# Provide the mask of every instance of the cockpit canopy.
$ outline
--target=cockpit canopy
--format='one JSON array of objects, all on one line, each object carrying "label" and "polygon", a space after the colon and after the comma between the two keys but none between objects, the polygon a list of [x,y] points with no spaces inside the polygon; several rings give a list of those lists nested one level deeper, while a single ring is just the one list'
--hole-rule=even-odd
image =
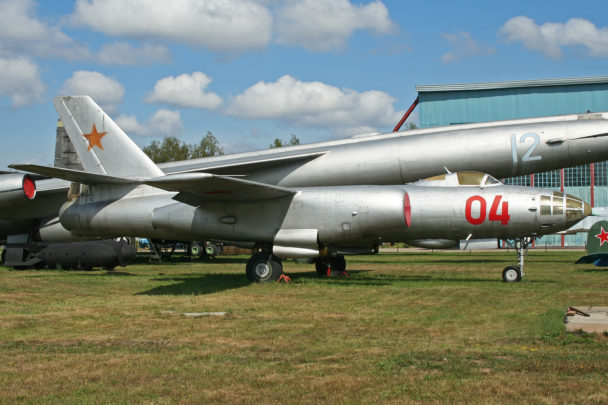
[{"label": "cockpit canopy", "polygon": [[442,186],[470,186],[485,187],[497,185],[501,185],[502,183],[491,175],[485,173],[468,171],[462,171],[464,172],[446,173],[431,177],[414,183],[415,185]]}]

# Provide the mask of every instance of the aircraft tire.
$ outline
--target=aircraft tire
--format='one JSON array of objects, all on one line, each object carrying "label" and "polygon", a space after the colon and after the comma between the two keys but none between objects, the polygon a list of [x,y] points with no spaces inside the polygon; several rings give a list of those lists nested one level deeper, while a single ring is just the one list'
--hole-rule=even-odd
[{"label": "aircraft tire", "polygon": [[327,275],[327,269],[328,265],[327,258],[323,257],[319,257],[315,259],[315,269],[319,277],[326,277]]},{"label": "aircraft tire", "polygon": [[260,252],[253,255],[248,261],[246,267],[246,274],[248,279],[252,282],[256,282],[260,283],[273,281],[277,281],[283,272],[283,266],[279,259],[267,253]]},{"label": "aircraft tire", "polygon": [[315,260],[315,267],[317,274],[321,277],[327,277],[327,271],[328,265],[331,269],[331,273],[336,272],[341,273],[346,270],[346,263],[345,259],[343,255],[338,256],[329,258],[327,257],[320,257]]},{"label": "aircraft tire", "polygon": [[508,266],[503,270],[502,274],[502,278],[504,282],[511,283],[521,281],[522,277],[521,269],[517,266]]},{"label": "aircraft tire", "polygon": [[345,271],[346,269],[346,263],[345,259],[343,255],[341,255],[334,257],[330,258],[330,263],[332,271],[336,271],[341,273]]}]

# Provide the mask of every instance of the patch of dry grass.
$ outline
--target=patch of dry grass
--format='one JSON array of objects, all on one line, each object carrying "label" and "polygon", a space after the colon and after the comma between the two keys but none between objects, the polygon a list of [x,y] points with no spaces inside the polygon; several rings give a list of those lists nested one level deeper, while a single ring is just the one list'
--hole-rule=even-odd
[{"label": "patch of dry grass", "polygon": [[[408,253],[349,258],[350,279],[318,279],[311,266],[286,262],[285,269],[295,281],[290,285],[250,285],[243,276],[246,258],[222,258],[215,262],[172,262],[164,265],[136,264],[117,272],[17,271],[0,268],[0,403],[269,403],[432,403],[455,402],[500,403],[600,403],[608,401],[605,389],[608,379],[608,339],[604,336],[566,335],[561,321],[566,307],[572,305],[605,305],[608,301],[608,272],[572,265],[579,252],[531,252],[525,281],[511,286],[500,282],[500,271],[515,258],[503,253]],[[191,318],[163,312],[227,311],[227,316]]]}]

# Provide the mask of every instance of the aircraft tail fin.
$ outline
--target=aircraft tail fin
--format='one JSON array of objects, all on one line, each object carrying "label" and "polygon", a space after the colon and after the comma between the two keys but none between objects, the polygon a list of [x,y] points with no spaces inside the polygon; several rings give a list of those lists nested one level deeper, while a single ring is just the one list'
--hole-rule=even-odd
[{"label": "aircraft tail fin", "polygon": [[142,179],[163,176],[164,174],[154,163],[98,105],[89,96],[62,96],[54,99],[54,105],[70,139],[73,144],[86,172],[117,177]]},{"label": "aircraft tail fin", "polygon": [[585,263],[592,263],[597,266],[602,267],[608,267],[608,221],[598,221],[589,229],[587,240],[587,254],[579,259],[576,263],[578,264]]}]

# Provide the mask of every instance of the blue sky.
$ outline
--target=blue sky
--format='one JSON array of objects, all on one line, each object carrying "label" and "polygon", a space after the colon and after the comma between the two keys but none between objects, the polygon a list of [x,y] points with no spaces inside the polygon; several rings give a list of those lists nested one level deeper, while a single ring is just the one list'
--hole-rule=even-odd
[{"label": "blue sky", "polygon": [[88,0],[62,1],[0,0],[0,171],[11,163],[53,164],[56,118],[52,98],[64,94],[88,94],[96,100],[141,147],[170,134],[194,144],[210,130],[228,153],[267,148],[274,138],[288,139],[293,133],[305,144],[359,133],[390,131],[416,97],[415,85],[608,75],[608,4],[604,1],[469,1],[465,2],[441,1],[412,2],[398,1],[298,0],[174,0],[170,2],[147,0]]}]

